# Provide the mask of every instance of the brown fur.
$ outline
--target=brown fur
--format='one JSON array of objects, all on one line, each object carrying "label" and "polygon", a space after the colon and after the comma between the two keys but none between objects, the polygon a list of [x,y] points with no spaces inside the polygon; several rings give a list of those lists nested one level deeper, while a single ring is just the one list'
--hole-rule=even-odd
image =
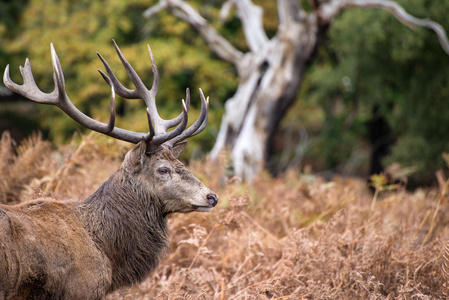
[{"label": "brown fur", "polygon": [[77,202],[61,202],[50,200],[39,200],[15,206],[0,206],[0,298],[65,299],[100,299],[106,294],[120,287],[141,281],[155,269],[168,246],[168,233],[166,215],[177,212],[209,211],[217,202],[210,203],[210,195],[216,196],[190,173],[185,168],[175,157],[185,146],[177,146],[172,150],[164,146],[162,150],[150,155],[146,153],[147,146],[142,142],[135,146],[126,156],[121,166],[95,193],[83,201]]}]

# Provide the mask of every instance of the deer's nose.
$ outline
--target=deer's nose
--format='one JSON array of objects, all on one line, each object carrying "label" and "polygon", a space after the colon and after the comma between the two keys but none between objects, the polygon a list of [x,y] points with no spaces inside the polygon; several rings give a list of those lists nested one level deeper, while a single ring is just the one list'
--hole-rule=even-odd
[{"label": "deer's nose", "polygon": [[207,199],[210,205],[210,206],[214,207],[216,206],[218,202],[218,197],[214,194],[212,193],[207,195]]}]

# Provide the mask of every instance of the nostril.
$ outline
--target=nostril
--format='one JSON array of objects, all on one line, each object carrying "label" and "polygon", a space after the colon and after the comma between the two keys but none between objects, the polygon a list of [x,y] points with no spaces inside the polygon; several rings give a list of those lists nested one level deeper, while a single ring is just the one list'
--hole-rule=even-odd
[{"label": "nostril", "polygon": [[214,194],[210,193],[212,194],[208,194],[207,197],[209,204],[213,207],[215,207],[217,205],[218,201],[218,197]]}]

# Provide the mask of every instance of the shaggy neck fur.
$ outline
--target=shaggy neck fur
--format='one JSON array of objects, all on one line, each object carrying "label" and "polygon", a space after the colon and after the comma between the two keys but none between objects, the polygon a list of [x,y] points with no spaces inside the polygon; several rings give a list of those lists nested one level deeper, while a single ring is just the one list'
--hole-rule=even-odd
[{"label": "shaggy neck fur", "polygon": [[162,201],[151,195],[151,187],[142,187],[140,182],[135,182],[132,176],[128,175],[120,169],[94,193],[79,205],[79,210],[89,232],[100,249],[104,252],[111,262],[112,276],[112,283],[110,291],[124,285],[128,285],[142,281],[147,276],[156,268],[161,258],[165,253],[169,245],[167,222],[164,214]]}]

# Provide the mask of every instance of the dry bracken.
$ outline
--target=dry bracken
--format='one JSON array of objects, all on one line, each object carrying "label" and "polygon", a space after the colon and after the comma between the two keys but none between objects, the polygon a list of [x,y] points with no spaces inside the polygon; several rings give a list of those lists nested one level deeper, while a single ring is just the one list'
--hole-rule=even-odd
[{"label": "dry bracken", "polygon": [[[238,184],[224,181],[223,164],[197,160],[189,165],[196,173],[209,175],[202,180],[213,189],[219,190],[222,202],[213,213],[206,216],[197,214],[172,216],[169,223],[171,234],[171,250],[157,270],[141,284],[119,290],[106,299],[341,299],[387,299],[408,298],[431,299],[446,298],[448,286],[448,233],[449,213],[447,201],[439,201],[439,189],[422,189],[411,192],[397,190],[381,194],[375,207],[371,210],[372,196],[365,182],[357,179],[334,178],[330,183],[316,176],[291,171],[275,179],[262,174],[252,185]],[[115,169],[119,163],[116,157],[101,156],[93,158],[87,147],[78,151],[76,167],[65,175],[64,184],[75,188],[58,190],[58,196],[75,199],[79,190],[91,193],[98,179],[93,174],[105,172],[104,167]],[[55,176],[59,164],[51,163],[42,167],[42,171],[33,173],[31,180]],[[45,153],[41,159],[52,161],[58,157],[68,157],[60,150]],[[76,147],[65,146],[64,153],[76,153]],[[28,152],[37,151],[33,143],[27,143]],[[106,147],[94,139],[89,142],[99,148]],[[30,180],[22,181],[20,189],[25,190]],[[28,166],[21,165],[27,169],[33,169],[32,161],[28,160]],[[9,164],[14,164],[14,146],[12,154]],[[0,179],[4,183],[6,174],[2,171]],[[45,190],[44,182],[40,187]]]}]

